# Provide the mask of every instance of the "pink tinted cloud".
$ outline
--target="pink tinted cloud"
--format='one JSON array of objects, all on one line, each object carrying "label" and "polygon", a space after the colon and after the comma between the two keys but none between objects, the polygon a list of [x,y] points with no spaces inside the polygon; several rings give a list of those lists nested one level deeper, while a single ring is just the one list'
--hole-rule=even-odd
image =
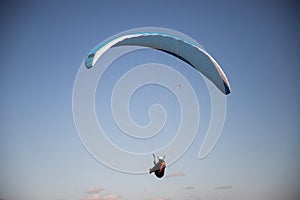
[{"label": "pink tinted cloud", "polygon": [[87,189],[87,193],[92,193],[90,194],[98,193],[104,190],[101,188],[93,188],[88,190]]},{"label": "pink tinted cloud", "polygon": [[103,200],[115,200],[119,199],[119,196],[115,194],[111,194],[109,195],[105,196],[104,195]]},{"label": "pink tinted cloud", "polygon": [[116,194],[106,194],[108,195],[98,194],[105,190],[102,188],[92,188],[90,189],[89,189],[85,192],[89,195],[86,197],[80,199],[83,200],[117,200],[122,196],[120,196]]},{"label": "pink tinted cloud", "polygon": [[83,200],[102,200],[101,196],[100,195],[96,193],[97,194],[93,194],[87,197],[80,199]]}]

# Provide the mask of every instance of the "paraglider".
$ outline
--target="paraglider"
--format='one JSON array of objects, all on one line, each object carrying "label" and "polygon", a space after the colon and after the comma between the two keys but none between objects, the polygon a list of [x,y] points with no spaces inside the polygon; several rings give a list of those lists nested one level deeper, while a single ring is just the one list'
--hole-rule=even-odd
[{"label": "paraglider", "polygon": [[106,41],[102,43],[97,46],[85,56],[85,65],[88,69],[92,68],[100,57],[109,49],[114,47],[127,46],[138,46],[147,47],[159,50],[165,52],[178,58],[182,60],[190,65],[210,80],[222,93],[226,95],[230,93],[231,89],[227,78],[221,67],[219,65],[210,54],[209,54],[199,46],[190,41],[171,34],[156,32],[134,32],[136,33],[124,34],[116,37]]},{"label": "paraglider", "polygon": [[165,156],[161,156],[157,157],[158,159],[157,163],[155,157],[155,156],[156,155],[152,154],[154,159],[153,163],[154,165],[153,167],[149,169],[149,174],[153,173],[154,172],[156,176],[156,177],[161,178],[164,176],[166,165],[165,160],[164,162]]},{"label": "paraglider", "polygon": [[[114,48],[128,46],[135,46],[146,47],[158,50],[173,56],[183,61],[203,75],[222,93],[225,95],[231,94],[231,90],[229,82],[225,74],[220,66],[212,56],[204,50],[201,46],[190,39],[169,33],[150,31],[134,31],[136,32],[123,33],[113,37],[99,44],[87,54],[84,59],[84,65],[82,71],[86,72],[94,67],[97,62],[109,49]],[[154,166],[149,169],[149,174],[155,173],[156,177],[161,178],[164,176],[166,167],[165,157],[159,157],[157,162],[155,158],[154,154]],[[205,149],[205,153],[209,152],[216,143],[211,142],[209,143],[202,143],[207,145],[203,145]],[[208,141],[217,141],[219,135],[218,133],[208,137]],[[168,165],[172,165],[172,160],[171,156],[168,156],[169,160]],[[147,166],[142,169],[145,173]],[[177,87],[181,87],[179,83]],[[175,143],[171,143],[170,147]],[[88,94],[92,94],[93,91]]]}]

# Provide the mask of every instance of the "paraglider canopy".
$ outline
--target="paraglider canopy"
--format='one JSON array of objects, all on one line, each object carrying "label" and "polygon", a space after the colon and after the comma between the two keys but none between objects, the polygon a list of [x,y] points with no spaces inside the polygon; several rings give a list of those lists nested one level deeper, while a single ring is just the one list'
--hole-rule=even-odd
[{"label": "paraglider canopy", "polygon": [[198,71],[210,80],[222,93],[226,95],[232,92],[231,90],[229,82],[225,74],[222,69],[219,65],[210,54],[209,54],[199,46],[190,41],[171,34],[156,32],[138,32],[134,33],[126,34],[121,35],[109,40],[105,41],[97,46],[85,56],[85,65],[88,69],[92,68],[100,57],[109,49],[114,47],[125,46],[138,46],[147,47],[159,50],[165,52],[174,56],[182,60],[187,63]]}]

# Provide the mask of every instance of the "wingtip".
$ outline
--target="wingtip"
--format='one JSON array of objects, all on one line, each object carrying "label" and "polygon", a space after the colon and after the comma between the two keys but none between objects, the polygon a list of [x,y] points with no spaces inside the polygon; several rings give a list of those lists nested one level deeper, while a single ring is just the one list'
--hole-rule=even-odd
[{"label": "wingtip", "polygon": [[229,83],[227,83],[223,81],[224,85],[224,94],[227,95],[231,93],[231,89]]}]

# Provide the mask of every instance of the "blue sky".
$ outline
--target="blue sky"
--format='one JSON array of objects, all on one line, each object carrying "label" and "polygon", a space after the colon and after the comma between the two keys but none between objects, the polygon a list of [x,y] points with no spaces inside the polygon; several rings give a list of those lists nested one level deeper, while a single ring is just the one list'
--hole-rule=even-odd
[{"label": "blue sky", "polygon": [[[299,129],[299,57],[300,48],[299,33],[299,5],[290,1],[128,1],[79,1],[75,3],[70,1],[26,1],[1,2],[0,11],[1,34],[0,103],[1,107],[0,146],[0,199],[11,200],[29,200],[42,199],[46,200],[103,199],[147,199],[151,200],[204,199],[230,200],[265,199],[292,199],[299,195],[300,177],[300,164],[298,156],[300,142]],[[221,138],[209,156],[202,160],[196,158],[204,135],[198,134],[190,149],[173,165],[167,168],[167,177],[161,180],[149,175],[136,175],[121,173],[104,166],[93,158],[85,149],[81,143],[73,121],[72,106],[72,91],[77,72],[85,54],[102,41],[115,34],[129,29],[149,26],[169,28],[183,33],[195,39],[220,63],[227,75],[231,84],[232,92],[227,99],[227,116]],[[195,84],[203,84],[203,80],[192,71],[187,71],[190,80]],[[172,112],[177,104],[171,97],[165,102]],[[177,123],[178,118],[174,117],[167,125],[172,131]],[[151,51],[149,54],[155,59],[160,60],[162,55]],[[97,109],[101,112],[102,97],[98,92],[99,105]],[[142,89],[136,95],[137,100],[142,100]],[[200,100],[206,92],[197,94]],[[203,112],[205,122],[206,108],[201,108]],[[152,90],[162,88],[144,88]]]}]

